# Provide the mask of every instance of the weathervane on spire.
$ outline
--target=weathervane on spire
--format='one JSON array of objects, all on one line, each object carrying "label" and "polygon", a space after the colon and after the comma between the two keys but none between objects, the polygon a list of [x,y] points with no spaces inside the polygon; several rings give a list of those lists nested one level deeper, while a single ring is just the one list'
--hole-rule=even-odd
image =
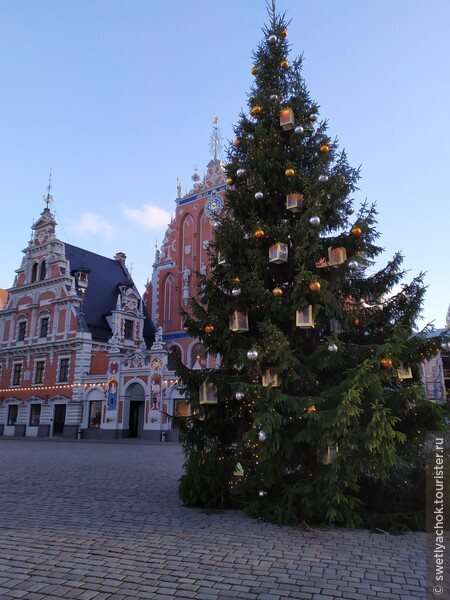
[{"label": "weathervane on spire", "polygon": [[213,126],[213,131],[211,136],[210,147],[211,153],[216,161],[221,155],[222,151],[222,138],[220,130],[218,124],[219,118],[217,115],[212,122]]},{"label": "weathervane on spire", "polygon": [[47,189],[47,194],[43,196],[43,198],[46,203],[46,208],[49,209],[49,203],[53,200],[53,196],[50,193],[50,192],[52,188],[52,181],[51,183],[52,175],[52,170],[50,167],[49,176],[49,181]]}]

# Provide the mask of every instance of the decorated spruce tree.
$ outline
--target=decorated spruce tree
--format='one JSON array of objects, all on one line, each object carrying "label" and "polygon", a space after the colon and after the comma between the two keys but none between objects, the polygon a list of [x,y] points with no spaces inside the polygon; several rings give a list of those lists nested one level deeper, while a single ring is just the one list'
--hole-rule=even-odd
[{"label": "decorated spruce tree", "polygon": [[355,211],[351,197],[360,176],[328,133],[327,123],[319,118],[319,106],[311,99],[301,75],[301,59],[289,61],[287,22],[271,5],[264,36],[253,57],[254,84],[248,97],[248,112],[241,114],[228,153],[226,206],[216,217],[215,239],[210,247],[210,274],[206,277],[198,273],[199,300],[191,300],[189,311],[184,312],[186,331],[203,342],[208,352],[218,358],[216,369],[189,369],[180,365],[178,372],[190,403],[190,416],[181,421],[181,435],[186,461],[179,494],[188,505],[211,507],[241,506],[256,516],[282,522],[331,522],[353,525],[363,522],[366,514],[381,510],[387,493],[405,504],[391,511],[414,511],[423,503],[419,461],[425,428],[438,428],[440,411],[423,397],[419,371],[422,360],[435,353],[440,341],[413,332],[424,296],[422,275],[400,286],[403,276],[399,253],[381,270],[374,269],[375,260],[382,250],[377,244],[376,209],[367,203]]}]

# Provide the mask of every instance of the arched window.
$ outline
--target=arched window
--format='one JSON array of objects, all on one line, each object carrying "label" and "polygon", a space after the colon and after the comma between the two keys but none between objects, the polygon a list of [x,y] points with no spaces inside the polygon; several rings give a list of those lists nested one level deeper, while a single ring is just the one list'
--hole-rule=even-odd
[{"label": "arched window", "polygon": [[173,321],[174,317],[174,303],[175,281],[173,275],[169,274],[165,281],[164,286],[163,311],[164,326],[167,327],[168,326],[173,329],[174,323]]},{"label": "arched window", "polygon": [[39,278],[40,280],[44,280],[46,277],[46,263],[44,260],[41,264],[40,270],[40,274]]},{"label": "arched window", "polygon": [[180,347],[176,345],[174,345],[169,348],[169,350],[167,368],[172,371],[175,370],[178,361],[182,359],[182,352]]},{"label": "arched window", "polygon": [[32,267],[31,280],[31,282],[33,282],[37,281],[38,265],[37,263],[34,263]]},{"label": "arched window", "polygon": [[207,355],[206,350],[201,343],[195,343],[191,350],[190,364],[190,368],[193,368],[197,361],[202,368],[206,368],[206,361]]},{"label": "arched window", "polygon": [[194,247],[193,249],[194,226],[194,221],[191,215],[187,215],[183,223],[182,230],[182,243],[181,248],[182,254],[181,261],[182,267],[192,265],[193,259]]}]

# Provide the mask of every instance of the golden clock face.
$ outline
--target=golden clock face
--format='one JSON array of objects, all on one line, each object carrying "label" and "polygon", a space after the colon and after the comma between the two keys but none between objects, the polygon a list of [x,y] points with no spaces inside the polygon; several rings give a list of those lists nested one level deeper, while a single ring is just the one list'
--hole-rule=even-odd
[{"label": "golden clock face", "polygon": [[205,212],[209,218],[213,218],[219,214],[222,209],[223,205],[223,201],[221,197],[217,195],[213,195],[206,204],[205,208]]}]

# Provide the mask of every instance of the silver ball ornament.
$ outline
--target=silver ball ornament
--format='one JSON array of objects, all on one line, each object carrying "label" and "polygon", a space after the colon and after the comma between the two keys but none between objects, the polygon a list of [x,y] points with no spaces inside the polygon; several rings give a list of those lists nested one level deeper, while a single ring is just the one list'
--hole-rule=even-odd
[{"label": "silver ball ornament", "polygon": [[277,36],[273,34],[271,34],[268,39],[269,42],[272,43],[276,43],[278,40]]},{"label": "silver ball ornament", "polygon": [[313,227],[319,227],[321,222],[319,217],[317,216],[312,216],[309,221],[310,223]]},{"label": "silver ball ornament", "polygon": [[277,102],[279,99],[278,95],[274,94],[272,94],[269,99],[273,102]]},{"label": "silver ball ornament", "polygon": [[350,270],[357,270],[359,266],[359,263],[355,260],[351,260],[348,262],[348,266]]},{"label": "silver ball ornament", "polygon": [[258,356],[258,354],[257,350],[253,349],[250,349],[247,353],[247,357],[248,359],[253,361],[257,360]]},{"label": "silver ball ornament", "polygon": [[241,293],[241,289],[236,287],[232,289],[231,293],[233,297],[238,297]]},{"label": "silver ball ornament", "polygon": [[320,175],[319,178],[319,182],[327,182],[329,179],[328,175]]},{"label": "silver ball ornament", "polygon": [[237,391],[235,395],[236,400],[238,400],[239,401],[243,399],[245,395],[244,394],[242,391]]},{"label": "silver ball ornament", "polygon": [[333,353],[338,351],[338,348],[336,344],[332,343],[330,345],[329,343],[328,350],[329,352],[333,352]]},{"label": "silver ball ornament", "polygon": [[260,192],[256,192],[254,197],[255,197],[256,200],[260,200],[263,199],[264,195],[263,193],[259,191]]},{"label": "silver ball ornament", "polygon": [[262,497],[267,495],[267,492],[265,491],[261,491],[263,490],[259,491],[259,496]]},{"label": "silver ball ornament", "polygon": [[295,134],[299,134],[299,135],[304,133],[304,129],[301,125],[297,125],[299,126],[295,127],[294,132]]},{"label": "silver ball ornament", "polygon": [[312,113],[310,116],[310,120],[314,122],[315,121],[317,120],[318,116],[316,113]]},{"label": "silver ball ornament", "polygon": [[265,432],[262,429],[258,434],[258,440],[261,441],[265,441],[267,437]]},{"label": "silver ball ornament", "polygon": [[250,132],[247,136],[247,138],[249,141],[253,141],[254,139],[254,135],[251,133]]},{"label": "silver ball ornament", "polygon": [[236,175],[239,177],[241,177],[245,175],[245,170],[241,168],[236,171]]}]

